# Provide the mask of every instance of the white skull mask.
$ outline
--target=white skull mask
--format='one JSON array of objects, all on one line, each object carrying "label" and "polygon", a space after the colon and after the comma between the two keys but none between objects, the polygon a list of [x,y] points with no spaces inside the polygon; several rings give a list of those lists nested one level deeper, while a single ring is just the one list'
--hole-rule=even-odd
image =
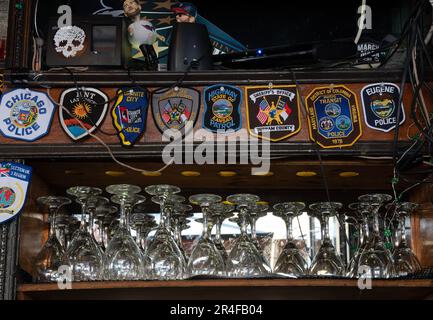
[{"label": "white skull mask", "polygon": [[84,49],[84,42],[86,37],[85,33],[81,28],[74,26],[66,26],[68,27],[63,27],[59,29],[56,33],[54,37],[55,48],[56,52],[62,53],[66,58],[75,57],[77,53]]}]

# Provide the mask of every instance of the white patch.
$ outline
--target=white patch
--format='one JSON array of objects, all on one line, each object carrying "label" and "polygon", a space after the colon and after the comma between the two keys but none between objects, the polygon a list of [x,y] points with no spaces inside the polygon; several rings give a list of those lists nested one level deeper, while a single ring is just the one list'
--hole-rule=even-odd
[{"label": "white patch", "polygon": [[55,49],[57,53],[62,53],[64,57],[68,58],[75,57],[78,53],[84,49],[84,44],[86,37],[85,32],[80,28],[76,26],[67,26],[59,29],[56,33],[54,37]]}]

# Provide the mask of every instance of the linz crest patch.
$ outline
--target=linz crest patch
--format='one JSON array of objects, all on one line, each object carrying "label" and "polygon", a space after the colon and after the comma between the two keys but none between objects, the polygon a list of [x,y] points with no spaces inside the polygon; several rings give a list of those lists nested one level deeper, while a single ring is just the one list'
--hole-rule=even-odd
[{"label": "linz crest patch", "polygon": [[113,123],[118,133],[119,138],[123,146],[133,146],[145,131],[149,103],[148,96],[148,92],[146,91],[133,88],[124,88],[117,91],[118,98],[112,110]]},{"label": "linz crest patch", "polygon": [[[361,94],[365,121],[368,127],[378,131],[389,132],[396,128],[397,124],[397,120],[398,106],[400,94],[400,90],[397,85],[390,83],[377,83],[366,86],[362,89]],[[405,122],[405,114],[403,104],[400,104],[400,125]]]},{"label": "linz crest patch", "polygon": [[28,189],[32,173],[32,168],[18,163],[8,162],[0,162],[0,224],[2,224],[18,215],[24,207]]},{"label": "linz crest patch", "polygon": [[[96,130],[105,118],[108,108],[108,96],[100,90],[93,88],[80,88],[78,91],[75,87],[64,91],[60,98],[60,104],[68,110],[71,115],[69,115],[62,107],[59,112],[59,119],[63,129],[69,137],[75,141],[85,138]],[[87,130],[87,131],[79,124],[81,123]]]},{"label": "linz crest patch", "polygon": [[351,146],[361,137],[362,133],[357,99],[355,94],[343,85],[330,87],[320,87],[313,90],[306,99],[306,105],[309,123],[310,139],[324,148],[338,148]]},{"label": "linz crest patch", "polygon": [[1,97],[0,104],[0,131],[4,136],[8,138],[30,142],[35,141],[43,137],[48,133],[51,126],[53,116],[55,108],[53,101],[45,93],[28,89],[16,89],[6,93]]},{"label": "linz crest patch", "polygon": [[245,87],[248,127],[250,135],[275,142],[283,140],[295,135],[301,130],[300,114],[299,109],[299,103],[296,86],[275,86],[271,88],[266,86]]},{"label": "linz crest patch", "polygon": [[226,131],[236,132],[242,127],[242,123],[240,111],[240,106],[242,102],[242,91],[235,87],[227,85],[215,85],[204,89],[204,97],[205,113],[203,117],[203,128],[215,133],[223,133]]},{"label": "linz crest patch", "polygon": [[199,112],[200,100],[200,92],[191,88],[178,88],[178,90],[172,89],[166,92],[152,95],[152,111],[155,122],[157,126],[162,133],[166,130],[172,129],[181,131],[183,136],[186,134],[185,127],[188,122],[196,123]]}]

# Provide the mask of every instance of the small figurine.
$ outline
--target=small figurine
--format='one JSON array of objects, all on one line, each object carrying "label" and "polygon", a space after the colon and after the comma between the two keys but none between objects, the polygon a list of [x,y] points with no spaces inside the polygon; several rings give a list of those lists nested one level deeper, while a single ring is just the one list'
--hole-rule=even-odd
[{"label": "small figurine", "polygon": [[176,21],[179,23],[194,23],[196,22],[197,14],[197,10],[196,6],[191,3],[183,2],[185,3],[179,3],[175,5],[172,9],[172,10],[176,15]]},{"label": "small figurine", "polygon": [[142,18],[140,14],[142,9],[139,0],[126,0],[123,5],[125,16],[131,19],[134,22],[128,26],[128,32],[130,37],[129,40],[132,45],[137,45],[138,47],[141,45],[152,45],[158,40],[165,41],[164,37],[157,34],[156,30],[150,21],[149,22],[146,18]]}]

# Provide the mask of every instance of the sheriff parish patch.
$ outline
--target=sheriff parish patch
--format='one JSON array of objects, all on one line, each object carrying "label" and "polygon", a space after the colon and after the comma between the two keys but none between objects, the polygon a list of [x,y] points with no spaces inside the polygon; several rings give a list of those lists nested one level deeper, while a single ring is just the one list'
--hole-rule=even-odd
[{"label": "sheriff parish patch", "polygon": [[366,86],[362,89],[361,94],[365,121],[368,127],[372,128],[372,129],[384,132],[389,132],[396,128],[397,122],[398,111],[400,107],[400,113],[399,117],[401,126],[405,121],[405,114],[403,104],[399,106],[400,90],[397,85],[390,83],[377,83]]},{"label": "sheriff parish patch", "polygon": [[182,132],[182,136],[186,136],[185,127],[188,121],[194,125],[198,118],[200,103],[200,91],[190,88],[176,88],[165,92],[152,95],[152,111],[155,122],[157,126],[162,133],[166,130],[178,130]]},{"label": "sheriff parish patch", "polygon": [[338,148],[351,146],[361,137],[362,133],[357,99],[355,94],[343,85],[337,86],[316,88],[306,97],[306,105],[309,124],[310,139],[324,148]]},{"label": "sheriff parish patch", "polygon": [[264,86],[245,87],[246,97],[247,101],[246,105],[247,109],[248,129],[251,135],[267,140],[275,142],[286,139],[298,133],[301,129],[299,106],[299,101],[297,93],[296,86],[275,86],[271,88]]},{"label": "sheriff parish patch", "polygon": [[223,133],[227,131],[234,132],[238,131],[242,126],[242,121],[240,112],[240,108],[242,101],[242,91],[235,87],[228,85],[221,84],[209,87],[204,90],[204,98],[205,112],[203,118],[203,128],[215,133]]}]

